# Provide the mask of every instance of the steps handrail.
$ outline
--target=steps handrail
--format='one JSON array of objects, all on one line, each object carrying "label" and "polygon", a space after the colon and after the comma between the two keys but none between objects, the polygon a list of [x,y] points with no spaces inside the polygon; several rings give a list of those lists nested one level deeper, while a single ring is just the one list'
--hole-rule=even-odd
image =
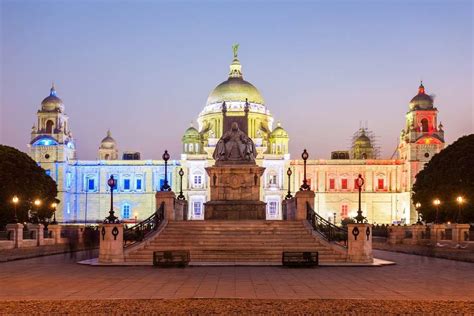
[{"label": "steps handrail", "polygon": [[166,203],[162,202],[159,208],[150,216],[146,219],[136,224],[131,227],[124,230],[124,248],[128,247],[142,241],[146,239],[149,234],[158,229],[164,220],[164,212],[165,204]]},{"label": "steps handrail", "polygon": [[328,221],[315,212],[311,206],[309,202],[307,202],[307,219],[314,231],[318,232],[323,238],[330,242],[334,242],[339,244],[347,248],[348,232],[346,228],[339,227]]}]

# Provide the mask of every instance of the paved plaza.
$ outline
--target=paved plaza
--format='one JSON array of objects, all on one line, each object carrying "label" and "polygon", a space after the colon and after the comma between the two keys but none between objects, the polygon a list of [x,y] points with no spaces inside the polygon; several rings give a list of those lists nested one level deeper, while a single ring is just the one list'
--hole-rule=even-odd
[{"label": "paved plaza", "polygon": [[[211,298],[282,299],[336,299],[433,300],[474,300],[474,263],[470,263],[380,251],[374,251],[375,257],[387,260],[395,261],[397,265],[380,267],[321,267],[313,269],[292,269],[277,267],[192,267],[184,269],[159,269],[151,267],[96,267],[77,264],[67,256],[59,255],[2,263],[0,263],[0,300],[58,300],[141,299]],[[86,254],[80,253],[76,259],[80,259]]]}]

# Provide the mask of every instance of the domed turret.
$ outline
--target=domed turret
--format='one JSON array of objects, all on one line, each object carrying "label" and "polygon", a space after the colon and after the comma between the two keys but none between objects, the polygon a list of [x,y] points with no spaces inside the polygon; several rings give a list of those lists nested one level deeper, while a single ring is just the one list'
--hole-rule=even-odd
[{"label": "domed turret", "polygon": [[57,96],[57,92],[56,92],[54,84],[52,84],[52,86],[50,90],[50,95],[44,99],[41,103],[41,110],[44,111],[55,111],[62,112],[64,109],[63,101]]},{"label": "domed turret", "polygon": [[412,99],[409,104],[410,110],[422,110],[433,109],[433,98],[425,93],[425,89],[422,82],[421,82],[418,90],[418,94],[414,97]]},{"label": "domed turret", "polygon": [[270,145],[268,151],[271,154],[275,154],[279,155],[283,154],[287,154],[289,150],[288,145],[289,141],[289,137],[287,131],[282,127],[280,122],[278,122],[276,127],[270,134],[269,141]]},{"label": "domed turret", "polygon": [[106,137],[102,139],[99,149],[99,159],[104,160],[117,160],[118,158],[118,151],[117,144],[115,140],[112,136],[110,130],[108,130],[107,133]]},{"label": "domed turret", "polygon": [[374,145],[373,145],[371,140],[366,133],[366,129],[360,128],[355,137],[352,144],[351,153],[352,159],[372,159],[376,158],[375,155]]},{"label": "domed turret", "polygon": [[200,154],[202,150],[201,146],[202,140],[201,134],[199,132],[193,125],[191,122],[191,125],[185,132],[182,138],[183,148],[183,152],[187,154]]}]

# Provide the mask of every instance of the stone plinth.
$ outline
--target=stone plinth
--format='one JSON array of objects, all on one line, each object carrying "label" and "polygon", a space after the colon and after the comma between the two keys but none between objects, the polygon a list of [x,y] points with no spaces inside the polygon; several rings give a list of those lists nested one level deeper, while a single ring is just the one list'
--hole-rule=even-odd
[{"label": "stone plinth", "polygon": [[215,220],[265,220],[266,218],[266,203],[259,201],[240,201],[236,202],[232,201],[210,201],[205,204],[205,219],[208,220],[210,219]]},{"label": "stone plinth", "polygon": [[124,261],[123,244],[123,224],[120,223],[116,224],[101,224],[99,227],[100,238],[99,261],[101,263],[116,263]]},{"label": "stone plinth", "polygon": [[156,208],[159,209],[159,208],[164,201],[164,218],[170,221],[178,219],[175,213],[175,200],[176,196],[174,192],[172,191],[159,191],[155,193],[156,203]]},{"label": "stone plinth", "polygon": [[453,242],[460,243],[464,242],[469,241],[469,234],[470,224],[452,224],[453,232]]},{"label": "stone plinth", "polygon": [[252,163],[242,164],[231,163],[205,168],[210,178],[210,201],[205,204],[205,220],[244,220],[248,219],[255,220],[259,219],[261,220],[266,218],[266,203],[260,201],[260,179],[265,169]]},{"label": "stone plinth", "polygon": [[348,224],[348,262],[361,263],[373,263],[372,244],[372,226],[369,224]]},{"label": "stone plinth", "polygon": [[300,191],[296,192],[295,196],[296,202],[296,213],[294,217],[295,220],[306,220],[307,218],[307,203],[309,203],[312,209],[314,209],[314,205],[315,195],[314,191],[308,190],[306,191]]}]

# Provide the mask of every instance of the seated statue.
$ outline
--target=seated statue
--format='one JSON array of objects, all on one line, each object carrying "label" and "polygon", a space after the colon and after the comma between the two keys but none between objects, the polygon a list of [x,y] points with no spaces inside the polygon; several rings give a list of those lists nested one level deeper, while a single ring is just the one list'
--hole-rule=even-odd
[{"label": "seated statue", "polygon": [[213,154],[213,158],[218,162],[220,161],[245,162],[254,162],[257,155],[256,149],[254,144],[252,140],[243,132],[239,128],[237,123],[233,122],[230,130],[224,133],[224,134],[220,139],[217,144]]}]

